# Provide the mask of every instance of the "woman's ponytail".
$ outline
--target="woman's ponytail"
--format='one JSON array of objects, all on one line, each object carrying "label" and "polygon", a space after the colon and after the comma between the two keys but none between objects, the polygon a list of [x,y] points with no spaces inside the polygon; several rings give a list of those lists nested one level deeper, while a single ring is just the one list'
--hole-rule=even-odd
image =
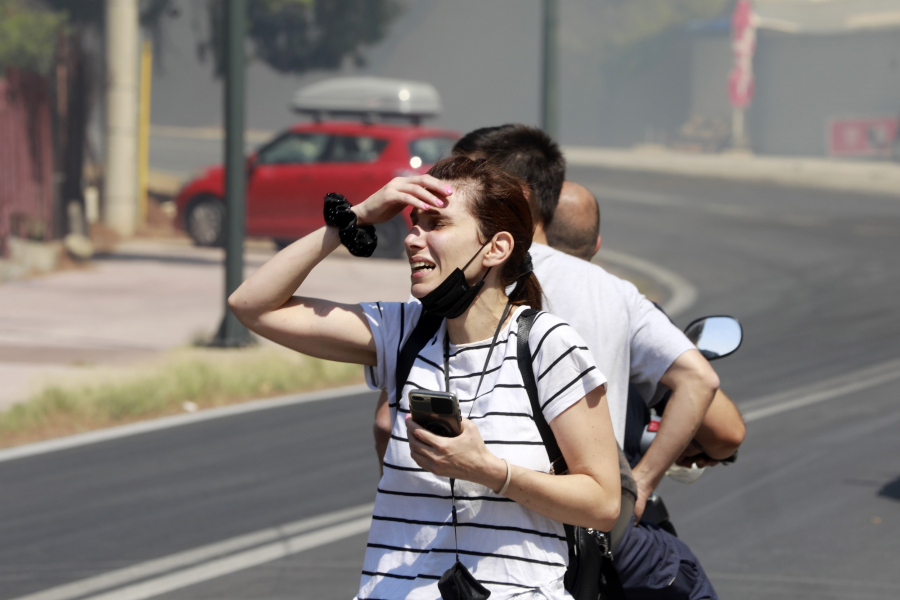
[{"label": "woman's ponytail", "polygon": [[532,272],[517,281],[516,285],[509,298],[513,305],[527,305],[536,310],[543,310],[543,294],[542,289],[534,273]]}]

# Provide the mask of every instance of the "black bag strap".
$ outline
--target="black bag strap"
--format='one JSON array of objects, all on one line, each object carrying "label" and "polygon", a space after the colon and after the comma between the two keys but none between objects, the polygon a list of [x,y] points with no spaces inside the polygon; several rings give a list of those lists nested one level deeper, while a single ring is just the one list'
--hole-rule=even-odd
[{"label": "black bag strap", "polygon": [[394,401],[398,406],[402,395],[402,391],[408,379],[412,367],[417,356],[439,329],[444,319],[424,310],[411,334],[398,353],[395,375],[396,397]]},{"label": "black bag strap", "polygon": [[533,309],[527,309],[518,317],[517,344],[517,362],[531,405],[534,419],[552,466],[552,472],[558,474],[566,473],[568,469],[553,433],[543,414],[540,403],[536,381],[534,374],[529,342],[530,332],[539,312]]}]

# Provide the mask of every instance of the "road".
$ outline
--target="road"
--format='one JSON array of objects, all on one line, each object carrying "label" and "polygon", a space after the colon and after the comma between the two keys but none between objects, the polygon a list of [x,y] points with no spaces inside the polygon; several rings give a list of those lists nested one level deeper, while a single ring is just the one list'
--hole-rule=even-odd
[{"label": "road", "polygon": [[[748,436],[737,465],[717,468],[689,487],[666,480],[661,487],[679,532],[699,556],[723,599],[883,598],[900,596],[900,437],[894,361],[900,358],[900,200],[577,169],[568,176],[594,189],[603,207],[603,247],[649,260],[685,276],[699,291],[697,305],[676,320],[682,326],[701,314],[735,314],[745,326],[745,342],[739,353],[716,364],[724,386],[748,415]],[[279,525],[365,505],[373,500],[377,477],[370,432],[373,397],[293,405],[0,463],[0,600],[9,600],[50,588]],[[366,534],[347,532],[327,543],[254,566],[152,596],[161,579],[145,571],[121,584],[108,598],[157,597],[168,600],[218,598],[351,598],[356,591]],[[813,401],[831,398],[803,408],[776,412],[790,400]],[[61,593],[56,598],[94,597],[82,588],[81,596]],[[878,375],[859,371],[875,364]]]}]

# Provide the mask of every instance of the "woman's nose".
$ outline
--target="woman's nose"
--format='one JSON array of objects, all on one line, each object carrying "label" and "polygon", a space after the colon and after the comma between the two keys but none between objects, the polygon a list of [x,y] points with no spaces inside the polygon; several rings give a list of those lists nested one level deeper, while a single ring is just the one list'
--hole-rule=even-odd
[{"label": "woman's nose", "polygon": [[406,246],[411,249],[419,249],[424,247],[424,242],[422,237],[423,231],[418,225],[414,225],[410,230],[404,241]]}]

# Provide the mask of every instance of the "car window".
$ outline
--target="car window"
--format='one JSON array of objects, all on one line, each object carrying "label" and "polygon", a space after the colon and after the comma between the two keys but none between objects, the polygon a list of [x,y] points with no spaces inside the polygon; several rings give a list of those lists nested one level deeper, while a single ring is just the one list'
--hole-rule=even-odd
[{"label": "car window", "polygon": [[435,163],[442,158],[449,156],[453,146],[457,140],[447,137],[424,137],[413,140],[409,142],[410,157],[410,166],[414,168]]},{"label": "car window", "polygon": [[372,162],[378,159],[381,153],[388,144],[388,140],[364,136],[335,136],[326,160],[328,162]]},{"label": "car window", "polygon": [[265,164],[305,163],[313,163],[321,161],[327,148],[330,136],[322,133],[288,133],[279,139],[275,140],[259,152],[258,162]]}]

